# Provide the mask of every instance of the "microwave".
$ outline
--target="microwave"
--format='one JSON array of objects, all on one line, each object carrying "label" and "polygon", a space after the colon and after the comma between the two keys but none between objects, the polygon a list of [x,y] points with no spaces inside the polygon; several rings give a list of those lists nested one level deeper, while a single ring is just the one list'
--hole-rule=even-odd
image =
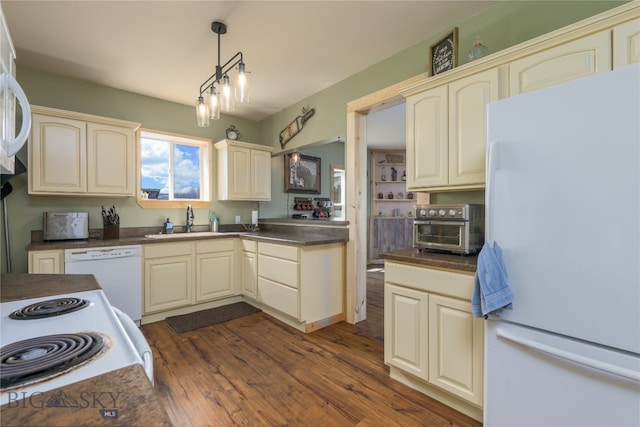
[{"label": "microwave", "polygon": [[413,231],[413,246],[421,251],[428,250],[461,254],[472,254],[480,251],[484,243],[485,213],[484,205],[476,204],[448,204],[444,205],[420,205],[415,207]]}]

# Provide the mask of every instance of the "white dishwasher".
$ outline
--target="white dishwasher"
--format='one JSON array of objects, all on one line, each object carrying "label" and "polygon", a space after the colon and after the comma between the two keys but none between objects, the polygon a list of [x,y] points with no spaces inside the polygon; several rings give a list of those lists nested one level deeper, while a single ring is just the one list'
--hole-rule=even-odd
[{"label": "white dishwasher", "polygon": [[128,246],[98,247],[93,248],[71,249],[65,249],[65,274],[93,274],[107,297],[112,306],[116,307],[127,315],[139,325],[141,320],[142,306],[142,250],[141,245],[132,245]]}]

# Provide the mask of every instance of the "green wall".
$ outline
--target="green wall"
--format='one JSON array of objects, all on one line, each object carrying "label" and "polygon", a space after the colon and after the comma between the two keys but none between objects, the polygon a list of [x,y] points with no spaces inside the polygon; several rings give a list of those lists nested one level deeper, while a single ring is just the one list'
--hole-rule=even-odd
[{"label": "green wall", "polygon": [[[279,132],[299,115],[303,107],[315,108],[315,113],[301,133],[284,146],[286,151],[303,148],[302,153],[322,158],[322,177],[328,177],[329,163],[344,163],[344,143],[315,145],[319,141],[344,139],[346,128],[346,103],[423,72],[427,67],[428,47],[451,28],[433,28],[433,36],[328,88],[298,102],[259,123],[224,115],[209,128],[197,128],[194,107],[166,101],[20,66],[19,58],[17,77],[32,104],[140,122],[144,128],[210,138],[215,142],[224,138],[224,130],[232,123],[243,132],[243,140],[273,146],[275,155],[282,151],[278,139]],[[480,35],[492,53],[625,3],[618,1],[505,1],[490,9],[456,25],[459,29],[459,63],[463,64],[476,36]],[[30,242],[30,231],[42,229],[42,215],[44,211],[69,210],[89,211],[91,228],[100,228],[100,205],[115,204],[120,212],[122,227],[159,226],[167,216],[177,225],[184,224],[184,212],[180,209],[142,209],[130,198],[88,198],[49,196],[28,196],[26,174],[11,179],[14,191],[6,198],[10,231],[13,272],[27,272],[27,256],[24,248]],[[280,217],[290,212],[294,195],[283,193],[282,156],[275,156],[272,161],[272,201],[259,203],[261,217]],[[250,210],[259,205],[254,202],[218,202],[214,189],[214,201],[210,208],[226,223],[232,223],[235,215],[240,214],[246,223],[250,218]],[[207,224],[208,209],[197,209],[195,224]],[[321,196],[328,197],[328,180],[323,179]],[[17,156],[26,164],[27,154],[24,147]],[[457,196],[437,195],[438,200],[455,200]],[[6,271],[5,257],[2,253],[2,272]]]},{"label": "green wall", "polygon": [[[433,28],[433,36],[390,57],[308,98],[302,99],[289,107],[271,116],[259,124],[264,142],[274,146],[276,153],[281,149],[278,140],[279,132],[287,126],[296,116],[300,115],[303,107],[315,108],[315,115],[309,121],[301,133],[284,146],[288,150],[337,136],[344,136],[346,129],[346,103],[419,74],[427,70],[429,47],[452,28]],[[625,1],[581,1],[505,1],[467,20],[458,23],[459,35],[458,61],[460,65],[468,62],[467,55],[475,40],[476,36],[480,36],[491,54],[510,47],[625,3]]]}]

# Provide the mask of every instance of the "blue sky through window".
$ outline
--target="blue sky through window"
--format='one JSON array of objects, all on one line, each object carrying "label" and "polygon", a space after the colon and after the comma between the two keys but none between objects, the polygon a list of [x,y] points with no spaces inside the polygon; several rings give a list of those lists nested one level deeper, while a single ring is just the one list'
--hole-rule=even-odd
[{"label": "blue sky through window", "polygon": [[[151,198],[169,199],[169,186],[173,186],[174,194],[173,199],[200,199],[200,148],[195,146],[179,144],[161,140],[146,138],[141,138],[141,184],[143,190],[149,192]],[[173,145],[173,169],[171,165],[170,150]],[[157,192],[158,195],[154,197],[153,192]]]}]

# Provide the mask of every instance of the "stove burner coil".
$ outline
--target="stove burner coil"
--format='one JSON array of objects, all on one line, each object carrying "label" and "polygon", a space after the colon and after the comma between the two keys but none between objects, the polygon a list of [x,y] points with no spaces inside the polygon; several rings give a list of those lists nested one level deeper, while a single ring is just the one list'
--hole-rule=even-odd
[{"label": "stove burner coil", "polygon": [[106,345],[103,337],[94,333],[75,333],[73,334],[58,334],[32,338],[12,343],[0,348],[0,390],[53,376],[87,361],[96,355]]},{"label": "stove burner coil", "polygon": [[44,318],[66,314],[82,309],[90,305],[90,301],[83,299],[71,297],[41,301],[24,307],[23,307],[9,315],[10,318],[17,320],[27,320]]}]

